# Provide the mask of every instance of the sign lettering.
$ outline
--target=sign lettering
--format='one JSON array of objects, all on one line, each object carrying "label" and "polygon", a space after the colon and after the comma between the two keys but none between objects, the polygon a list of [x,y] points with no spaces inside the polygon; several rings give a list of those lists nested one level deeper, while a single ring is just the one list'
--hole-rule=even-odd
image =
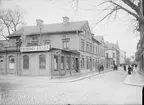
[{"label": "sign lettering", "polygon": [[21,47],[20,50],[22,52],[27,52],[40,51],[46,51],[50,49],[49,45],[44,45],[46,46],[39,46],[27,47]]}]

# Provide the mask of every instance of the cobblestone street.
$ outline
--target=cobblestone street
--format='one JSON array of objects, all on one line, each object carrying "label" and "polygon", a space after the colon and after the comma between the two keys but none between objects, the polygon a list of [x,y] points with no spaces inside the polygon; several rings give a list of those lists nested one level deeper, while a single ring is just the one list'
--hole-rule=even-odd
[{"label": "cobblestone street", "polygon": [[2,104],[141,104],[141,92],[142,88],[140,87],[132,86],[124,84],[123,82],[126,77],[127,73],[120,69],[121,70],[115,71],[113,71],[106,73],[98,75],[82,80],[76,82],[64,83],[41,83],[34,85],[34,84],[30,86],[21,88],[23,87],[22,86],[18,89],[14,91],[6,92],[2,94]]}]

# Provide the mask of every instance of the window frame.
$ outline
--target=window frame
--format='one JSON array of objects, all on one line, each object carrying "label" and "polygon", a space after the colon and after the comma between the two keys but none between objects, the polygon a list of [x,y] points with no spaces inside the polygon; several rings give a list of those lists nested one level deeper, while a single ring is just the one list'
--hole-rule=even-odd
[{"label": "window frame", "polygon": [[[24,55],[23,58],[23,69],[28,70],[29,69],[29,56],[28,55]],[[28,57],[28,59],[24,58],[27,57]],[[27,66],[24,65],[28,64]]]},{"label": "window frame", "polygon": [[[46,55],[42,54],[40,55],[39,56],[39,69],[46,69]],[[42,60],[42,58],[43,58],[43,59]],[[44,65],[43,66],[43,64],[44,64]]]},{"label": "window frame", "polygon": [[[63,49],[69,49],[70,47],[70,40],[63,40]],[[64,45],[65,44],[67,45]]]}]

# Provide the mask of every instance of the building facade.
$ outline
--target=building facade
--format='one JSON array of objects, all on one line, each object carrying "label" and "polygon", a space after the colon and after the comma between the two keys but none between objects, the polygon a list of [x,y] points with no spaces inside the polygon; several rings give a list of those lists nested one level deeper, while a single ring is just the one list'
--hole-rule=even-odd
[{"label": "building facade", "polygon": [[107,66],[110,66],[115,64],[119,66],[120,64],[120,54],[119,47],[118,43],[115,44],[106,42],[105,45],[105,54],[107,61]]},{"label": "building facade", "polygon": [[126,52],[122,50],[120,50],[120,65],[121,65],[125,64],[126,58]]},{"label": "building facade", "polygon": [[69,22],[69,18],[67,17],[63,17],[63,21],[62,23],[50,24],[43,24],[43,21],[39,19],[37,21],[37,25],[35,26],[28,26],[20,29],[9,36],[8,35],[9,41],[9,46],[8,46],[0,51],[0,56],[4,59],[3,62],[4,67],[2,71],[0,72],[6,74],[27,75],[48,75],[55,76],[59,75],[60,76],[69,74],[72,75],[72,73],[87,71],[96,71],[98,63],[101,62],[101,57],[104,57],[104,50],[101,50],[101,46],[100,48],[101,43],[95,39],[95,42],[93,39],[94,36],[91,33],[88,22],[87,21]]}]

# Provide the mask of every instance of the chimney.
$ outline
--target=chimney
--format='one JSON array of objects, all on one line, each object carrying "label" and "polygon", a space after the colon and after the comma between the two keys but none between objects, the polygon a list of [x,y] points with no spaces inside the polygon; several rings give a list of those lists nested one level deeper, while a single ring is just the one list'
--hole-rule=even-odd
[{"label": "chimney", "polygon": [[63,24],[65,24],[69,23],[69,17],[65,16],[64,18],[63,16]]},{"label": "chimney", "polygon": [[43,26],[43,20],[39,19],[36,19],[37,25],[38,26]]}]

